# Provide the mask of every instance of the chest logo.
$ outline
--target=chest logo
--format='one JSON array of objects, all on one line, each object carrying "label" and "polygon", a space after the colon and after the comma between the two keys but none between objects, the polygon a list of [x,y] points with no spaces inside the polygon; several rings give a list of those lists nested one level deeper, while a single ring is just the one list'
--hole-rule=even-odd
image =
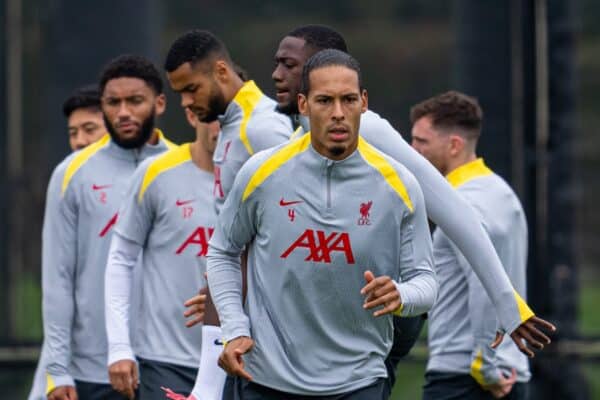
[{"label": "chest logo", "polygon": [[360,206],[359,210],[360,216],[358,220],[358,225],[369,225],[371,224],[370,219],[370,210],[372,206],[373,202],[371,201],[366,202],[368,203],[361,203]]},{"label": "chest logo", "polygon": [[190,219],[194,211],[194,208],[189,204],[194,203],[195,199],[185,200],[176,199],[176,206],[180,208],[182,213],[182,217],[185,219]]},{"label": "chest logo", "polygon": [[310,261],[327,263],[331,263],[331,253],[336,252],[340,252],[344,254],[348,264],[355,264],[349,233],[343,232],[332,232],[328,234],[320,230],[306,229],[290,246],[290,247],[281,254],[280,258],[287,258],[293,252],[298,249],[306,248],[309,252],[308,256],[303,260]]},{"label": "chest logo", "polygon": [[188,246],[197,246],[198,250],[197,256],[206,256],[208,251],[208,245],[210,238],[213,234],[214,228],[201,227],[197,227],[191,235],[185,239],[183,243],[179,247],[176,251],[177,256],[178,255],[185,251]]}]

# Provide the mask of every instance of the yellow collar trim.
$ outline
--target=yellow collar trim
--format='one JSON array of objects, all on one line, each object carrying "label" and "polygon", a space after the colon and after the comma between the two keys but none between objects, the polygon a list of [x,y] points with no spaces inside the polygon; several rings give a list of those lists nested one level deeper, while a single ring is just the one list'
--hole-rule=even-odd
[{"label": "yellow collar trim", "polygon": [[486,166],[484,161],[482,158],[478,158],[473,161],[463,165],[455,169],[449,173],[446,177],[452,187],[456,188],[464,184],[473,179],[484,176],[490,175],[494,172]]}]

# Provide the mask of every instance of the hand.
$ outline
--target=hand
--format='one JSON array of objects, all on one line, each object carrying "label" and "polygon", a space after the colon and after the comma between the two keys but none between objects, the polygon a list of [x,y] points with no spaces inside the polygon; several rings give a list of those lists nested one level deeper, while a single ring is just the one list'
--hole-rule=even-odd
[{"label": "hand", "polygon": [[186,322],[186,327],[190,328],[204,321],[205,306],[207,298],[208,287],[203,287],[205,288],[200,289],[199,294],[187,300],[184,305],[188,309],[183,313],[185,318],[194,317]]},{"label": "hand", "polygon": [[161,386],[161,388],[165,393],[166,398],[170,400],[197,400],[195,396],[191,393],[187,398],[185,395],[179,394],[171,390],[172,389],[166,388]]},{"label": "hand", "polygon": [[109,376],[110,382],[113,388],[114,389],[128,398],[133,400],[135,397],[135,391],[138,387],[139,383],[137,367],[136,363],[133,360],[125,359],[124,360],[120,360],[114,363],[109,366]]},{"label": "hand", "polygon": [[[534,357],[534,352],[523,343],[523,339],[532,347],[536,349],[541,350],[547,345],[551,343],[551,339],[538,329],[537,325],[541,325],[546,331],[555,332],[556,328],[553,324],[538,317],[534,316],[521,324],[515,331],[509,334],[521,352],[529,357]],[[491,348],[496,348],[502,340],[498,340],[498,334]]]},{"label": "hand", "polygon": [[254,341],[249,337],[241,336],[227,343],[218,360],[218,365],[230,375],[236,375],[244,378],[248,380],[252,380],[251,376],[244,368],[244,363],[242,355],[250,351],[254,345]]},{"label": "hand", "polygon": [[370,270],[366,270],[364,274],[365,279],[367,283],[361,290],[361,295],[366,295],[364,306],[365,309],[371,309],[378,306],[383,305],[383,308],[374,312],[373,315],[376,317],[396,311],[402,304],[400,293],[399,293],[393,280],[388,276],[381,276],[376,278]]},{"label": "hand", "polygon": [[515,370],[513,367],[511,375],[509,378],[505,378],[503,374],[500,371],[500,380],[494,384],[486,385],[484,389],[491,392],[492,396],[497,399],[502,398],[508,395],[516,382],[517,375]]},{"label": "hand", "polygon": [[77,393],[75,387],[71,386],[58,386],[48,394],[48,400],[77,400],[78,398]]}]

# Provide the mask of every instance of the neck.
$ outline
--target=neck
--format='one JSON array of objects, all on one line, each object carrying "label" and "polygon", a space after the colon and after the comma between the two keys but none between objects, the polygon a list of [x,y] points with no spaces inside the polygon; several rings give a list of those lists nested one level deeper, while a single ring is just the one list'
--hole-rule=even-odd
[{"label": "neck", "polygon": [[447,169],[444,174],[446,176],[453,171],[461,166],[476,160],[477,156],[475,152],[465,152],[467,153],[462,153],[453,158],[449,160],[448,164]]},{"label": "neck", "polygon": [[190,151],[192,160],[197,167],[205,171],[213,173],[214,169],[214,165],[212,159],[212,154],[208,151],[200,140],[196,139],[190,146]]},{"label": "neck", "polygon": [[244,81],[236,74],[231,72],[230,77],[230,81],[229,90],[225,94],[228,104],[232,101],[243,86],[244,85]]}]

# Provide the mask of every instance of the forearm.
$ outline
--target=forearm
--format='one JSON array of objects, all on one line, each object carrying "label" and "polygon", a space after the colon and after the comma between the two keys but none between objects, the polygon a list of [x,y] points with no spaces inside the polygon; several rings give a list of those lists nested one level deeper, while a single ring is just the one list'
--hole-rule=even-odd
[{"label": "forearm", "polygon": [[240,261],[240,255],[230,254],[216,248],[211,245],[208,256],[207,269],[209,287],[212,298],[218,312],[225,341],[229,341],[237,337],[244,336],[250,336],[249,322],[248,318],[244,312],[242,302],[242,279]]},{"label": "forearm", "polygon": [[105,313],[108,342],[108,366],[119,360],[127,359],[134,360],[135,358],[130,344],[129,329],[130,303],[133,271],[142,248],[139,244],[126,239],[115,232],[112,238],[105,275]]}]

